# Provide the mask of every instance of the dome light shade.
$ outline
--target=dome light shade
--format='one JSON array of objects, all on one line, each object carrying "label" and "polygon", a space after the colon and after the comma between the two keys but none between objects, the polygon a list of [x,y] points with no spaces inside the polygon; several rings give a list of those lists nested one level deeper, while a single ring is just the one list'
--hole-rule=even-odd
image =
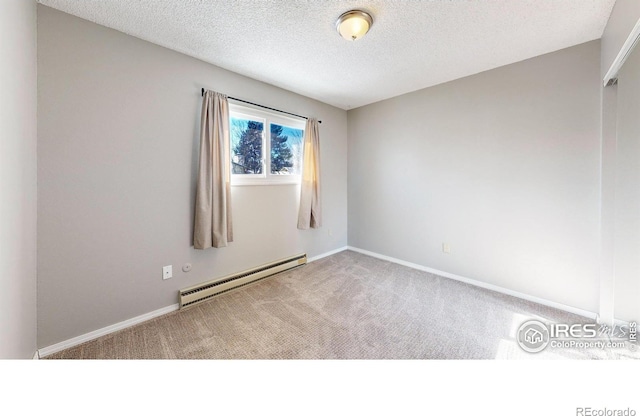
[{"label": "dome light shade", "polygon": [[352,10],[342,14],[337,20],[336,25],[337,30],[344,39],[351,41],[355,41],[365,35],[369,30],[373,23],[373,19],[371,15],[363,11],[357,10]]}]

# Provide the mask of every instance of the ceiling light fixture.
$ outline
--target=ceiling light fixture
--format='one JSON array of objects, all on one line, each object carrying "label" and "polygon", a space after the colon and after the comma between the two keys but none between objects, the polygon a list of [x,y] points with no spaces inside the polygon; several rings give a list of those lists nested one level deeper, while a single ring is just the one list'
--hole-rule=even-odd
[{"label": "ceiling light fixture", "polygon": [[373,19],[371,15],[361,10],[352,10],[344,13],[339,17],[336,23],[336,29],[343,38],[350,41],[354,41],[365,35],[369,30],[373,23]]}]

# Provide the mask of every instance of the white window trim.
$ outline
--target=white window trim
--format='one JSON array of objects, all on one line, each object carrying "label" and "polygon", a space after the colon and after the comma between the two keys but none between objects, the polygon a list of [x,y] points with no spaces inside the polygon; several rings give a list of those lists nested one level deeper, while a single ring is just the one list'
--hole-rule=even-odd
[{"label": "white window trim", "polygon": [[[234,115],[239,115],[247,117],[246,118],[264,122],[263,139],[263,173],[254,175],[243,175],[230,173],[231,182],[231,186],[279,185],[299,185],[301,181],[301,175],[275,175],[270,172],[271,155],[270,124],[273,123],[295,128],[305,131],[306,124],[304,120],[284,116],[280,113],[267,110],[259,110],[252,107],[230,103],[229,108],[230,118]],[[231,139],[230,146],[231,159],[233,159],[233,153]]]}]

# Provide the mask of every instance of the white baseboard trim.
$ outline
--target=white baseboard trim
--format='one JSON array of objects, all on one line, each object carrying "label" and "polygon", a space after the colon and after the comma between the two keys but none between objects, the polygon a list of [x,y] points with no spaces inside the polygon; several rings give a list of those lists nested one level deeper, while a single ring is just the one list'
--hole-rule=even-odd
[{"label": "white baseboard trim", "polygon": [[[63,350],[103,336],[138,324],[154,318],[174,311],[179,309],[179,304],[176,304],[163,308],[117,323],[65,341],[37,350],[34,359],[44,357]],[[349,247],[345,246],[307,259],[307,262],[312,262],[348,249]]]},{"label": "white baseboard trim", "polygon": [[[519,298],[596,320],[596,313],[540,298],[487,283],[420,265],[370,251],[351,246],[345,246],[307,259],[307,262],[312,262],[346,250],[349,250],[394,263],[472,285]],[[35,351],[33,359],[38,359],[100,337],[138,324],[179,309],[179,304],[175,304],[103,328]],[[627,322],[616,320],[619,325]]]},{"label": "white baseboard trim", "polygon": [[630,321],[627,321],[618,319],[614,319],[614,325],[618,326],[619,327],[627,327],[627,329],[630,325]]},{"label": "white baseboard trim", "polygon": [[307,259],[307,263],[312,262],[329,256],[343,251],[348,250],[348,246],[345,246],[340,248],[312,257]]},{"label": "white baseboard trim", "polygon": [[39,349],[37,352],[40,358],[44,357],[63,350],[103,336],[138,324],[168,313],[175,311],[179,309],[179,304],[175,304],[123,321],[88,333],[50,346]]},{"label": "white baseboard trim", "polygon": [[488,283],[446,272],[380,254],[348,245],[349,250],[380,259],[430,273],[493,291],[551,307],[591,319],[595,321],[597,317],[597,313],[585,310],[567,305],[530,295]]}]

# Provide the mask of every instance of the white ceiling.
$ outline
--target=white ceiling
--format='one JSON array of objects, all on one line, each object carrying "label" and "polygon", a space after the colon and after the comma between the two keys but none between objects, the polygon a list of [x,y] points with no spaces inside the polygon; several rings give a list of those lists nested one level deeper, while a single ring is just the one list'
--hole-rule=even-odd
[{"label": "white ceiling", "polygon": [[[596,39],[601,37],[615,0],[324,0],[288,1],[246,0],[38,0],[42,4],[203,60],[221,67],[345,109],[353,108]],[[339,15],[353,7],[372,13],[375,21],[368,35],[355,42],[344,41],[335,30],[335,22]]]}]

